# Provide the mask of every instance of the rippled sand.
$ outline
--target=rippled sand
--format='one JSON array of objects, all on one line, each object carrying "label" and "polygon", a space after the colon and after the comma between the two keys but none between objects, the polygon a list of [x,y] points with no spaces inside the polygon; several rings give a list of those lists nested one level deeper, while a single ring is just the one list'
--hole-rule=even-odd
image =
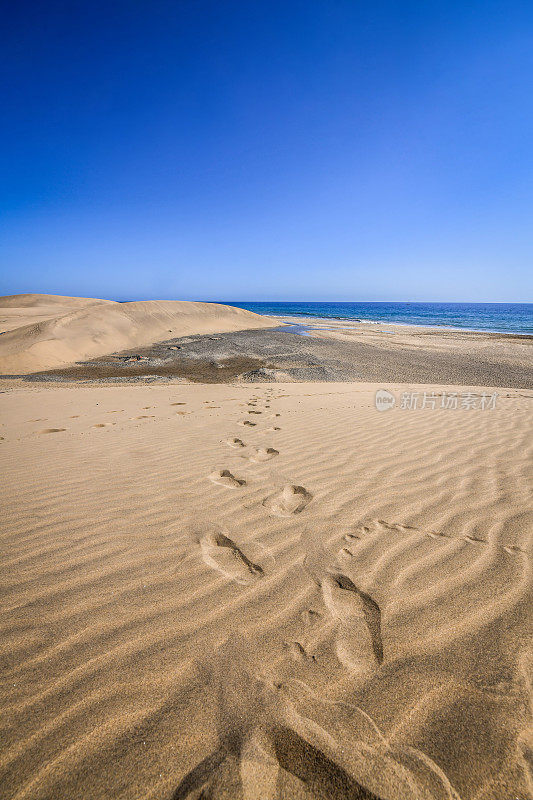
[{"label": "rippled sand", "polygon": [[[504,800],[532,795],[531,507],[532,391],[500,390],[495,409],[450,409],[432,408],[376,412],[373,384],[301,384],[16,387],[0,394],[2,480],[2,658],[0,782],[2,797],[37,800],[68,798],[337,798]],[[390,387],[399,399],[403,386]]]}]

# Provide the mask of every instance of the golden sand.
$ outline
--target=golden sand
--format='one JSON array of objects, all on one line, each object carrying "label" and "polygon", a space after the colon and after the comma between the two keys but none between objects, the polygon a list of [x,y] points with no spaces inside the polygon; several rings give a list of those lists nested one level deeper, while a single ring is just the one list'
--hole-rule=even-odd
[{"label": "golden sand", "polygon": [[401,391],[436,392],[436,408],[375,410],[375,385],[348,383],[221,385],[165,384],[155,386],[16,386],[0,394],[2,479],[2,657],[0,786],[3,797],[21,800],[132,798],[380,798],[384,800],[525,800],[532,794],[531,497],[531,391],[499,389],[495,408],[440,409],[440,394],[453,388],[387,386],[399,399]]}]

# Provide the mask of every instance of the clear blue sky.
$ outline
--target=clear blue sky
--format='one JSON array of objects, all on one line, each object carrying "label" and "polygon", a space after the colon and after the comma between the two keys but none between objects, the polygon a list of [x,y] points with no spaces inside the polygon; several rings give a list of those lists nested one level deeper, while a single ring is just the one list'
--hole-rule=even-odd
[{"label": "clear blue sky", "polygon": [[533,2],[448,0],[392,1],[317,0],[216,0],[108,0],[104,2],[23,2],[4,4],[0,37],[2,78],[0,138],[1,151],[0,294],[34,291],[125,299],[154,298],[242,300],[354,300],[532,301],[533,293]]}]

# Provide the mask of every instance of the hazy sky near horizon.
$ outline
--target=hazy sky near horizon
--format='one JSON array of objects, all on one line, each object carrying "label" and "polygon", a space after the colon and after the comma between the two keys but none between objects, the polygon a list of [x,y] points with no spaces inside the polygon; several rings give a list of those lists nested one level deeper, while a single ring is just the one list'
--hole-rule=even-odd
[{"label": "hazy sky near horizon", "polygon": [[533,6],[532,2],[329,0],[274,1],[140,0],[82,3],[22,2],[5,5],[2,24],[1,156],[0,293],[41,292],[121,299],[292,300],[533,301]]}]

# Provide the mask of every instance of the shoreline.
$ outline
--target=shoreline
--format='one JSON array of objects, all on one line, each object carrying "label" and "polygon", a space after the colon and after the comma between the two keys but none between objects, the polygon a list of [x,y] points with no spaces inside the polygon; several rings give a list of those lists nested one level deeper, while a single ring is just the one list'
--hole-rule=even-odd
[{"label": "shoreline", "polygon": [[339,317],[308,317],[304,315],[283,315],[269,314],[265,313],[263,316],[271,317],[282,320],[290,320],[299,321],[303,319],[313,322],[328,323],[345,322],[363,325],[385,325],[403,328],[423,329],[424,330],[458,333],[465,332],[465,333],[484,334],[488,335],[495,334],[503,336],[527,338],[533,338],[533,332],[508,331],[493,329],[481,329],[461,327],[438,324],[427,324],[381,320],[370,320]]},{"label": "shoreline", "polygon": [[529,335],[533,334],[533,302],[498,303],[484,302],[449,302],[353,301],[278,301],[272,300],[254,301],[244,300],[242,301],[230,301],[238,306],[267,316],[290,317],[339,321],[359,321],[365,324],[386,324],[409,325],[444,329]]}]

